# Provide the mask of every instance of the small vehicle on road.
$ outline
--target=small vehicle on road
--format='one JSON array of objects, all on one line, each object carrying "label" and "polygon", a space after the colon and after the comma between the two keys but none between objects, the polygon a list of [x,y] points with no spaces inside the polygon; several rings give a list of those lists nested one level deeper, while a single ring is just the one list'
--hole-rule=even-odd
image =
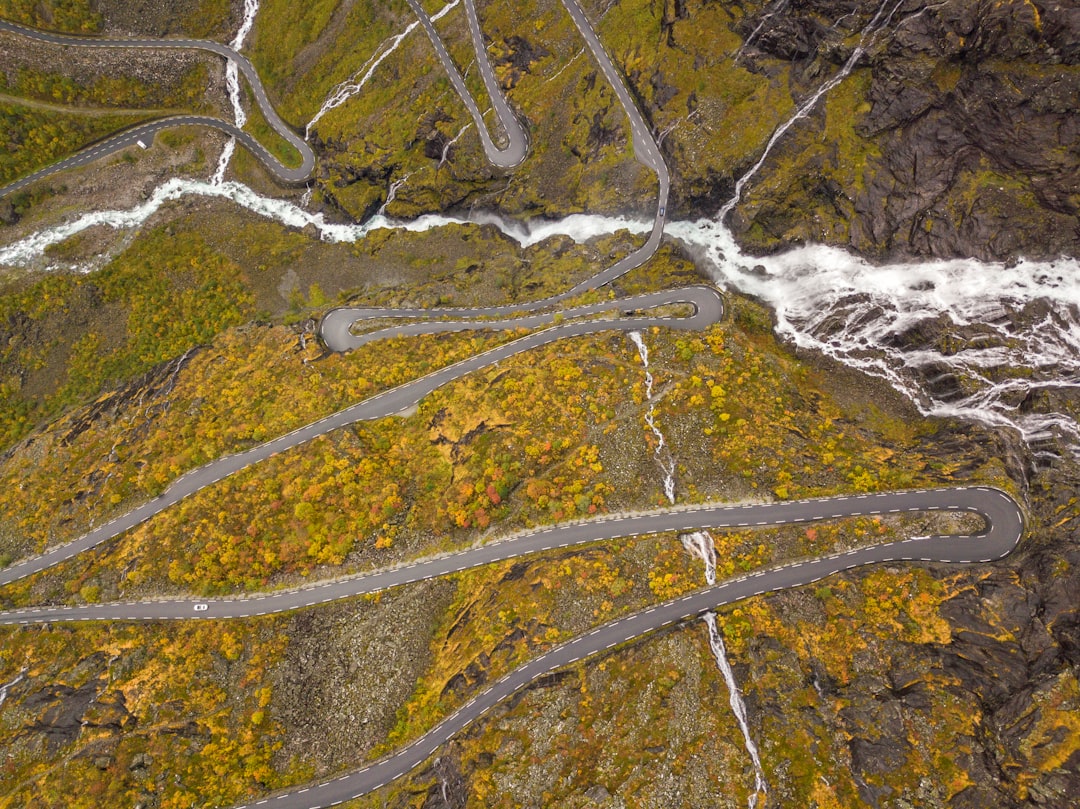
[{"label": "small vehicle on road", "polygon": [[198,603],[194,605],[194,611],[204,611],[208,610],[208,604],[204,603]]},{"label": "small vehicle on road", "polygon": [[659,216],[661,217],[665,216],[665,212],[666,208],[662,205],[659,209]]}]

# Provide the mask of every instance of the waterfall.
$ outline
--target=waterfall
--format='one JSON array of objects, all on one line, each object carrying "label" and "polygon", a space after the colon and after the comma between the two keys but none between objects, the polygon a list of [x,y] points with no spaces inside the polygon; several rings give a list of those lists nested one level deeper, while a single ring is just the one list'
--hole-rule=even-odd
[{"label": "waterfall", "polygon": [[[838,248],[812,244],[763,257],[744,256],[723,221],[668,221],[666,233],[686,245],[711,272],[716,283],[759,298],[776,312],[778,334],[802,349],[819,352],[863,372],[884,379],[913,402],[923,415],[965,419],[992,427],[1013,429],[1036,451],[1054,435],[1080,455],[1080,425],[1069,411],[1021,406],[1030,397],[1080,389],[1080,260],[1069,258],[1046,261],[1021,259],[1010,264],[959,259],[876,265]],[[172,178],[153,191],[148,199],[129,209],[94,211],[0,247],[0,266],[61,270],[82,270],[47,258],[46,249],[94,226],[135,229],[167,203],[190,195],[223,198],[257,215],[297,229],[312,226],[322,240],[352,243],[378,227],[415,231],[469,222],[492,225],[524,248],[563,234],[580,243],[621,230],[644,235],[652,222],[624,217],[576,214],[563,219],[516,223],[491,212],[473,211],[467,216],[432,214],[401,222],[378,215],[360,224],[337,224],[287,201],[262,196],[243,184],[227,181],[218,186],[202,181]],[[895,339],[926,321],[944,321],[956,341],[949,352],[935,344],[906,348]],[[926,368],[946,369],[971,386],[952,398],[935,395],[926,385]],[[1033,319],[1024,312],[1045,304],[1046,311]]]},{"label": "waterfall", "polygon": [[864,29],[860,36],[859,42],[839,72],[824,83],[797,109],[795,113],[775,130],[767,143],[763,152],[753,167],[741,176],[737,182],[732,196],[717,213],[717,219],[722,222],[740,200],[744,187],[762,166],[774,146],[796,121],[807,116],[821,98],[835,87],[847,77],[872,43],[878,32],[888,23],[903,0],[897,0],[888,15],[882,20],[888,0],[883,1],[876,14]]},{"label": "waterfall", "polygon": [[[715,615],[709,611],[703,618],[708,628],[710,648],[724,679],[729,695],[729,702],[743,736],[745,746],[753,764],[755,775],[754,791],[749,798],[749,809],[755,809],[759,796],[767,794],[767,787],[757,748],[751,736],[747,719],[746,708],[726,655],[726,650],[716,625]],[[656,425],[654,416],[653,379],[649,365],[648,349],[640,332],[632,331],[627,334],[636,346],[644,368],[648,409],[644,419],[658,442],[653,454],[663,474],[663,485],[666,498],[671,505],[675,505],[675,461],[666,444],[663,434]],[[702,530],[678,536],[684,547],[692,555],[703,560],[706,582],[710,585],[716,584],[714,544],[711,535]]]},{"label": "waterfall", "polygon": [[644,367],[646,387],[646,400],[648,404],[645,420],[657,442],[654,452],[654,457],[663,474],[663,489],[668,502],[673,505],[675,501],[675,483],[674,479],[675,463],[673,456],[668,448],[663,434],[655,423],[655,403],[653,399],[653,378],[649,369],[648,350],[639,332],[633,331],[628,334],[636,346]]},{"label": "waterfall", "polygon": [[[748,800],[749,809],[755,809],[759,797],[767,794],[768,790],[757,747],[750,734],[746,707],[732,669],[726,655],[726,649],[717,626],[715,613],[709,612],[702,616],[708,631],[710,649],[723,677],[729,693],[729,703],[743,736],[744,744],[753,764],[755,782],[753,791]],[[716,584],[715,567],[715,549],[712,537],[707,531],[697,531],[679,536],[683,546],[690,554],[701,559],[704,564],[706,581],[710,585]]]},{"label": "waterfall", "polygon": [[[398,49],[404,39],[420,24],[416,20],[408,24],[403,32],[390,37],[382,43],[364,65],[348,79],[337,85],[307,125],[305,131],[305,139],[310,138],[313,127],[326,113],[340,106],[360,92],[385,58]],[[431,17],[432,21],[438,21],[460,2],[460,0],[452,0]]]},{"label": "waterfall", "polygon": [[[226,61],[226,87],[233,111],[234,121],[237,127],[242,128],[248,119],[241,103],[238,70],[236,64],[231,59]],[[230,44],[233,49],[239,52],[252,27],[259,8],[259,0],[244,0],[244,15],[238,32]],[[222,150],[217,166],[211,178],[211,185],[220,186],[224,181],[225,173],[235,150],[235,138],[229,138]]]},{"label": "waterfall", "polygon": [[463,136],[466,131],[472,124],[467,122],[452,139],[447,141],[443,146],[441,156],[437,168],[441,168],[446,162],[448,158],[450,148]]},{"label": "waterfall", "polygon": [[412,171],[396,181],[392,182],[389,188],[386,199],[377,211],[377,215],[385,217],[387,206],[396,199],[396,193],[412,175]]},{"label": "waterfall", "polygon": [[750,734],[745,706],[731,667],[727,659],[725,646],[717,627],[715,613],[708,612],[702,617],[708,628],[710,648],[718,666],[721,671],[729,692],[729,703],[744,737],[744,743],[753,763],[755,779],[754,790],[748,800],[749,809],[755,809],[759,797],[766,795],[768,791],[757,748]]},{"label": "waterfall", "polygon": [[23,680],[28,669],[23,668],[17,676],[12,680],[0,686],[0,706],[2,706],[6,700],[10,688]]},{"label": "waterfall", "polygon": [[757,25],[746,39],[740,46],[733,57],[733,61],[737,61],[745,50],[748,47],[753,43],[766,24],[771,18],[785,9],[789,0],[779,0],[775,7],[764,14]]}]

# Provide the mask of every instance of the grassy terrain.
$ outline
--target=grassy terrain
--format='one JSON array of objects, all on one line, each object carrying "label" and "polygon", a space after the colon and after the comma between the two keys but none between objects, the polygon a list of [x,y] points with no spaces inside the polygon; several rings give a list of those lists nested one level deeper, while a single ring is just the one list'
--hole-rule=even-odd
[{"label": "grassy terrain", "polygon": [[[513,243],[491,229],[474,226],[449,227],[430,234],[396,234],[378,230],[357,244],[325,245],[276,223],[252,219],[225,202],[190,217],[151,230],[94,275],[52,274],[10,280],[0,294],[0,309],[8,318],[6,347],[2,355],[4,447],[67,406],[86,403],[103,389],[139,375],[208,341],[224,328],[254,317],[295,321],[311,315],[313,299],[320,306],[363,287],[378,304],[392,306],[405,301],[394,280],[408,277],[415,300],[427,305],[470,305],[494,295],[505,301],[536,299],[558,292],[588,275],[588,262],[628,248],[629,240],[612,236],[586,248],[566,239],[518,253],[508,248]],[[96,260],[98,244],[90,231],[50,248],[51,260],[76,266]],[[160,136],[167,146],[182,135],[168,131]],[[318,267],[298,276],[297,267]],[[545,271],[538,277],[531,269],[534,263]]]},{"label": "grassy terrain", "polygon": [[23,281],[0,297],[0,308],[8,325],[5,346],[0,359],[3,377],[0,386],[0,432],[7,447],[43,420],[55,416],[65,407],[82,402],[189,350],[252,314],[252,300],[245,287],[238,267],[210,251],[196,235],[175,241],[159,229],[95,275],[46,275],[35,281]]},{"label": "grassy terrain", "polygon": [[99,30],[102,20],[101,15],[95,10],[95,3],[90,0],[0,0],[0,17],[35,27],[81,33],[91,33]]},{"label": "grassy terrain", "polygon": [[[280,162],[289,167],[298,167],[302,162],[302,156],[295,148],[272,128],[256,103],[250,103],[246,108],[247,120],[243,129],[250,133],[274,155]],[[245,93],[250,99],[251,93],[245,89]],[[248,159],[255,160],[250,155]]]},{"label": "grassy terrain", "polygon": [[178,15],[181,29],[191,37],[219,39],[223,41],[230,41],[228,35],[223,33],[227,29],[233,8],[233,4],[228,0],[195,0],[187,4],[186,13]]},{"label": "grassy terrain", "polygon": [[336,85],[356,73],[385,38],[400,30],[402,19],[410,21],[407,5],[400,0],[389,3],[375,3],[365,0],[342,7],[334,2],[317,2],[299,5],[279,0],[268,0],[262,3],[250,43],[250,56],[283,117],[302,127],[318,110],[321,102]]},{"label": "grassy terrain", "polygon": [[69,61],[59,48],[30,43],[25,52],[19,50],[20,39],[5,38],[17,47],[4,54],[0,78],[0,109],[5,135],[0,154],[0,184],[4,184],[71,155],[87,145],[143,121],[178,113],[219,114],[208,92],[213,61],[187,55],[175,65],[161,63],[161,57],[139,53],[122,62],[115,55],[95,63],[84,50]]},{"label": "grassy terrain", "polygon": [[66,157],[81,148],[108,135],[146,120],[149,116],[141,112],[121,113],[105,116],[87,116],[74,112],[67,114],[37,109],[10,101],[0,101],[0,119],[5,137],[4,147],[0,152],[0,184],[5,184]]},{"label": "grassy terrain", "polygon": [[209,69],[200,63],[186,72],[169,87],[159,83],[148,83],[124,76],[100,75],[85,83],[65,73],[49,73],[22,66],[12,78],[0,72],[0,89],[9,94],[24,98],[77,107],[107,108],[112,107],[144,107],[183,108],[193,111],[209,111],[205,95]]}]

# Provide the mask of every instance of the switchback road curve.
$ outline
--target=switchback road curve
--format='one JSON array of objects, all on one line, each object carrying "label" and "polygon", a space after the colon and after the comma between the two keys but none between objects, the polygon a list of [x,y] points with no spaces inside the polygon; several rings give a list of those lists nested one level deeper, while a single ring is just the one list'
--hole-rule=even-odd
[{"label": "switchback road curve", "polygon": [[908,561],[959,563],[996,561],[1012,551],[1024,531],[1023,515],[1011,496],[987,486],[857,495],[764,504],[724,506],[706,505],[657,513],[622,516],[548,527],[458,553],[417,561],[407,565],[304,589],[239,599],[185,600],[26,609],[0,614],[0,624],[97,620],[153,621],[175,619],[248,617],[298,609],[448,574],[472,567],[580,544],[652,533],[786,525],[846,517],[940,511],[975,513],[985,521],[985,530],[976,535],[915,537],[875,546],[868,546],[760,570],[651,607],[597,627],[589,633],[554,648],[507,674],[408,746],[357,771],[324,782],[246,804],[241,808],[267,805],[280,809],[320,809],[362,796],[410,771],[456,734],[506,698],[551,671],[662,628],[746,598],[808,584],[843,571],[869,564]]},{"label": "switchback road curve", "polygon": [[[627,116],[636,158],[657,175],[658,187],[654,225],[645,243],[626,257],[566,291],[545,300],[511,307],[492,307],[487,314],[506,314],[543,308],[604,285],[646,262],[659,247],[665,226],[670,188],[670,175],[659,146],[625,84],[622,75],[612,62],[577,0],[563,0],[563,4],[585,41],[602,73],[615,92]],[[453,86],[473,118],[489,161],[501,167],[515,167],[525,158],[528,148],[528,137],[521,122],[512,111],[501,91],[488,58],[480,29],[474,0],[465,0],[465,7],[478,65],[498,119],[510,142],[506,149],[499,149],[493,142],[484,123],[479,107],[449,55],[430,18],[417,0],[407,0],[425,29]]]},{"label": "switchback road curve", "polygon": [[409,5],[427,34],[450,81],[473,119],[488,161],[501,168],[510,168],[518,166],[528,154],[528,136],[523,126],[512,111],[502,91],[486,53],[486,46],[479,25],[474,0],[465,0],[465,8],[478,67],[497,118],[509,142],[505,148],[498,148],[490,135],[477,102],[470,93],[461,74],[453,62],[431,19],[418,0],[408,0]]},{"label": "switchback road curve", "polygon": [[[371,339],[383,339],[397,335],[492,328],[512,329],[522,325],[534,326],[560,318],[565,319],[678,304],[689,305],[693,311],[688,317],[645,316],[598,318],[564,322],[517,339],[438,370],[423,377],[384,392],[251,449],[210,462],[181,476],[162,494],[73,541],[0,570],[0,586],[44,570],[95,547],[141,523],[191,495],[229,475],[340,428],[361,421],[377,419],[407,411],[434,390],[465,375],[515,355],[561,339],[617,329],[627,331],[657,326],[685,330],[702,330],[722,318],[723,306],[718,292],[711,287],[697,286],[660,292],[519,319],[497,321],[439,322],[395,326],[366,336]],[[398,310],[368,309],[371,318],[394,316]],[[347,327],[338,339],[347,340]]]},{"label": "switchback road curve", "polygon": [[[905,561],[992,561],[1009,553],[1023,533],[1023,519],[1013,500],[998,489],[973,488],[897,493],[719,509],[728,513],[727,521],[719,519],[710,507],[655,515],[666,526],[657,530],[693,530],[711,525],[775,524],[866,513],[890,513],[912,510],[972,511],[981,515],[988,526],[979,536],[915,538],[796,562],[730,580],[603,625],[532,660],[500,679],[408,746],[360,770],[309,787],[242,805],[238,809],[265,806],[275,809],[322,809],[372,792],[426,761],[440,746],[507,697],[551,671],[707,611],[763,593],[810,584],[835,573],[876,562]],[[648,527],[644,516],[638,527]]]},{"label": "switchback road curve", "polygon": [[158,131],[177,126],[190,125],[212,127],[233,136],[253,153],[279,182],[290,184],[303,184],[313,175],[316,156],[306,142],[283,121],[268,99],[263,85],[251,62],[228,45],[208,40],[137,38],[105,38],[54,33],[31,28],[0,19],[0,31],[45,43],[70,47],[122,49],[185,49],[211,52],[235,63],[251,87],[259,108],[271,127],[300,153],[302,160],[300,167],[291,168],[283,164],[252,136],[231,123],[215,117],[190,115],[172,116],[135,127],[90,145],[74,155],[37,171],[0,189],[0,197],[16,192],[34,182],[57,172],[87,164],[104,156],[136,144],[140,140],[150,143]]},{"label": "switchback road curve", "polygon": [[[844,496],[742,505],[700,505],[664,511],[608,517],[544,527],[457,552],[416,560],[407,564],[298,589],[236,598],[168,600],[24,608],[0,613],[0,624],[109,620],[142,621],[245,618],[285,612],[380,591],[523,556],[590,543],[665,532],[683,533],[706,529],[770,527],[844,518],[938,511],[972,513],[982,517],[987,527],[977,535],[916,537],[788,564],[717,584],[691,597],[698,599],[689,617],[735,599],[805,584],[807,574],[822,576],[874,562],[913,561],[950,563],[993,562],[1011,552],[1023,532],[1023,517],[1014,500],[1000,490],[987,487],[965,487]],[[708,594],[726,593],[726,601],[714,603]],[[747,592],[739,583],[753,581],[757,589]],[[688,604],[690,596],[669,603]]]}]

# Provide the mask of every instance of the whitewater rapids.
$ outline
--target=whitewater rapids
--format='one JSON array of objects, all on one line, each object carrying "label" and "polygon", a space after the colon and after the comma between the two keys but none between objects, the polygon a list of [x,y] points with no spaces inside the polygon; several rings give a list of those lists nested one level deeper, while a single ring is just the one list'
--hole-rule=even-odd
[{"label": "whitewater rapids", "polygon": [[[765,257],[745,256],[722,221],[669,221],[666,234],[684,244],[719,285],[758,297],[775,311],[777,333],[802,349],[814,350],[889,382],[927,415],[968,419],[990,426],[1014,428],[1027,442],[1040,447],[1051,437],[1060,440],[1080,456],[1080,425],[1066,401],[1080,386],[1080,262],[1073,258],[1045,261],[1021,260],[1011,265],[966,259],[875,265],[835,247],[812,245]],[[653,223],[633,218],[577,214],[558,220],[527,223],[508,221],[493,213],[475,212],[468,216],[428,215],[406,222],[378,215],[361,224],[333,223],[288,201],[261,196],[245,185],[174,178],[159,186],[146,201],[130,209],[92,212],[0,247],[0,266],[68,271],[86,269],[47,261],[45,249],[93,226],[136,229],[168,203],[190,195],[226,199],[255,214],[293,228],[313,227],[320,238],[330,242],[355,242],[379,227],[421,232],[446,225],[468,223],[493,225],[524,248],[560,234],[581,242],[621,230],[644,235]],[[929,344],[911,344],[906,338],[931,321],[952,337]],[[1030,407],[1032,396],[1051,402],[1047,407]],[[956,382],[940,392],[940,378],[952,376]]]}]

